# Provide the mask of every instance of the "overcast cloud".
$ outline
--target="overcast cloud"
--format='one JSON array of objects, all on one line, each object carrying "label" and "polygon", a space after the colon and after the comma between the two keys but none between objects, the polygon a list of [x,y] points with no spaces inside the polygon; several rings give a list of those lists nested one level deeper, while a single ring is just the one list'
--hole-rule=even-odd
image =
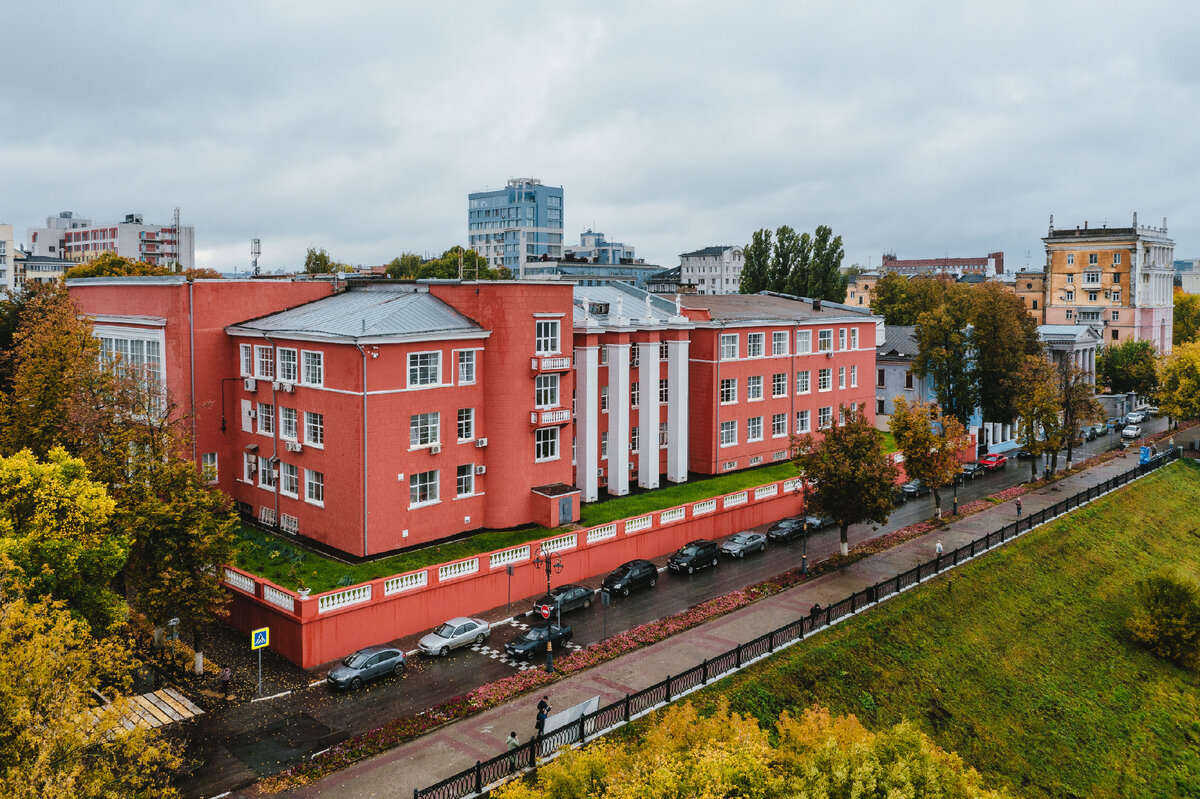
[{"label": "overcast cloud", "polygon": [[1005,252],[1007,267],[1040,266],[1049,214],[1060,225],[1128,225],[1135,210],[1143,224],[1167,220],[1178,258],[1200,257],[1200,96],[1200,3],[688,2],[524,3],[240,2],[21,3],[6,9],[5,76],[0,92],[7,119],[0,137],[0,221],[14,224],[18,240],[47,216],[68,209],[103,222],[141,211],[150,223],[169,222],[174,206],[196,230],[197,265],[246,269],[251,237],[261,237],[263,266],[295,268],[310,245],[355,264],[382,264],[404,251],[436,253],[466,240],[467,195],[520,176],[564,187],[565,241],[594,226],[650,262],[676,266],[679,253],[712,244],[745,244],[757,227],[829,225],[844,238],[848,263],[879,264],[881,251],[911,258]]}]

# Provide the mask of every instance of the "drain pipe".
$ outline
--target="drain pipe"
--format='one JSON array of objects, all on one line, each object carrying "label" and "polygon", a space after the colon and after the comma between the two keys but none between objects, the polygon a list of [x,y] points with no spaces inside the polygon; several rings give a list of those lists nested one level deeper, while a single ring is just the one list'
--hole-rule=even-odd
[{"label": "drain pipe", "polygon": [[192,457],[194,465],[199,466],[197,454],[196,408],[195,391],[196,393],[195,365],[194,316],[194,298],[193,294],[194,282],[192,278],[188,278],[188,297],[189,349],[190,395],[190,404]]},{"label": "drain pipe", "polygon": [[[271,380],[272,390],[272,401],[271,405],[273,417],[271,422],[272,430],[272,455],[269,468],[273,471],[277,468],[282,473],[281,462],[278,453],[278,417],[277,392],[275,387],[278,382],[278,364],[275,359],[277,348],[275,344],[265,333],[264,338],[272,348],[273,375]],[[279,478],[274,478],[272,487],[274,500],[275,528],[281,528],[280,521],[279,493],[281,474]]]},{"label": "drain pipe", "polygon": [[354,342],[362,358],[362,421],[363,431],[362,454],[363,466],[362,470],[363,476],[362,494],[363,498],[362,518],[363,532],[363,557],[367,556],[369,552],[368,543],[369,543],[368,480],[369,473],[368,466],[368,427],[367,404],[367,354],[357,338]]}]

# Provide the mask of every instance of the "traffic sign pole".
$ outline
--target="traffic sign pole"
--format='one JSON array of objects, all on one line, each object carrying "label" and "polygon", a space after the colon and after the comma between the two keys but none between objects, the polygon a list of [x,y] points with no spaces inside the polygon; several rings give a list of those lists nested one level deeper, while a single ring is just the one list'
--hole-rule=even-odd
[{"label": "traffic sign pole", "polygon": [[258,654],[258,696],[262,697],[262,649],[269,645],[269,626],[251,631],[251,646],[252,650],[257,650]]}]

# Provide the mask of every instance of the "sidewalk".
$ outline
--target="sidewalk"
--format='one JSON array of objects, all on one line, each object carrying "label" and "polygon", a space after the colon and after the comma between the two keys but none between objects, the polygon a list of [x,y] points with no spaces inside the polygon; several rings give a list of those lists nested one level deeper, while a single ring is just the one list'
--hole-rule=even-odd
[{"label": "sidewalk", "polygon": [[[545,689],[557,711],[599,695],[601,706],[657,683],[737,645],[778,628],[807,613],[815,601],[825,606],[930,560],[939,540],[948,552],[1016,520],[1016,504],[1010,500],[834,572],[811,579],[795,587],[650,646],[563,679]],[[429,786],[502,752],[509,731],[515,730],[523,743],[532,735],[539,691],[438,729],[394,749],[332,775],[315,784],[286,793],[290,797],[410,797],[414,789]],[[1135,467],[1136,457],[1120,457],[1023,496],[1023,516],[1029,516],[1073,494]]]}]

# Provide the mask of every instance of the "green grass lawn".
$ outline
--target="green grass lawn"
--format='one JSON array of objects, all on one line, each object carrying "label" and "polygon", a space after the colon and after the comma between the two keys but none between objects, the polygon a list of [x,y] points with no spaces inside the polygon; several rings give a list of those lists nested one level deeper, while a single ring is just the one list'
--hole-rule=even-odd
[{"label": "green grass lawn", "polygon": [[768,726],[781,712],[821,704],[840,714],[853,713],[874,730],[911,718],[943,748],[955,751],[993,783],[1029,797],[1200,797],[1200,677],[1134,648],[1123,629],[1136,580],[1169,563],[1198,575],[1200,568],[1200,468],[1184,462],[1165,468],[1120,491],[861,616],[846,622],[694,697],[703,705],[727,695],[734,710],[753,715]]}]

